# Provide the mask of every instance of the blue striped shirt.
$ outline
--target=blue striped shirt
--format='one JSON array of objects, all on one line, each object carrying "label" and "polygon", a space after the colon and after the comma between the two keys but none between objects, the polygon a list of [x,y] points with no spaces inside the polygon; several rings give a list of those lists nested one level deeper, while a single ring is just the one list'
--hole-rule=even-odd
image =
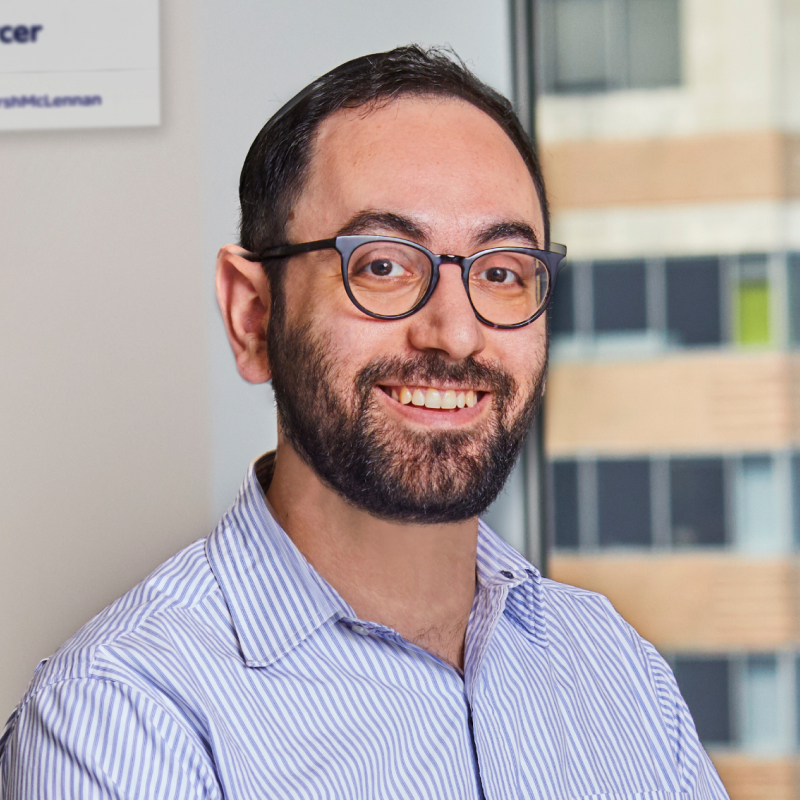
[{"label": "blue striped shirt", "polygon": [[348,604],[317,574],[270,515],[255,471],[251,469],[234,505],[209,537],[186,548],[85,626],[39,668],[0,740],[0,769],[7,800],[51,798],[233,798],[395,798],[467,800],[471,798],[723,798],[727,796],[701,745],[668,666],[618,615],[603,596],[542,579],[532,566],[481,523],[477,565],[478,589],[467,632],[464,676],[385,626],[356,618]]}]

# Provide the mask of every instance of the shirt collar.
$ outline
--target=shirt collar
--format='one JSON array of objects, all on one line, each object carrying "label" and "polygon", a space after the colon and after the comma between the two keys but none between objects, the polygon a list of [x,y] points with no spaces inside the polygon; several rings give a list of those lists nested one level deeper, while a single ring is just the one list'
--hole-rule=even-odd
[{"label": "shirt collar", "polygon": [[206,541],[207,558],[230,611],[245,663],[250,667],[265,666],[282,657],[314,631],[329,621],[352,616],[352,610],[320,577],[269,513],[257,474],[272,469],[275,454],[269,453],[252,464],[235,502]]},{"label": "shirt collar", "polygon": [[547,644],[542,576],[536,568],[499,536],[484,522],[480,519],[477,554],[477,578],[480,589],[498,587],[504,587],[507,591],[504,614],[514,620],[534,637],[541,646]]},{"label": "shirt collar", "polygon": [[[206,542],[207,557],[231,615],[244,660],[251,667],[265,666],[281,658],[314,631],[330,621],[355,619],[354,611],[314,569],[270,514],[261,487],[269,484],[274,466],[274,453],[267,453],[252,464],[235,501]],[[505,613],[545,644],[541,576],[534,567],[480,520],[477,553],[477,577],[479,590],[505,586],[508,591]]]}]

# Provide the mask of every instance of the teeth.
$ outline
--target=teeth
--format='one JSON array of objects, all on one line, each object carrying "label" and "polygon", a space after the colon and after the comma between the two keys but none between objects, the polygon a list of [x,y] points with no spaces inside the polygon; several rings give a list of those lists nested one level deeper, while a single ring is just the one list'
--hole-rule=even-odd
[{"label": "teeth", "polygon": [[429,388],[425,394],[425,406],[428,408],[442,408],[442,397],[438,390]]},{"label": "teeth", "polygon": [[406,386],[391,387],[390,394],[392,399],[406,405],[410,403],[416,406],[448,410],[467,407],[473,407],[477,404],[478,396],[474,390],[458,391],[450,389],[442,391],[429,387],[419,387],[412,389]]}]

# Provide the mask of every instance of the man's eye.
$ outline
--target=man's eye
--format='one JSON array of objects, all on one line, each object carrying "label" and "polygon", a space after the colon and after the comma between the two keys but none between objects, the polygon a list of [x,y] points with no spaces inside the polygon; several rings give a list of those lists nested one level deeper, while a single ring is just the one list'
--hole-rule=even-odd
[{"label": "man's eye", "polygon": [[494,283],[500,283],[509,284],[518,282],[519,278],[514,272],[506,268],[498,267],[490,267],[482,272],[480,276],[483,280]]},{"label": "man's eye", "polygon": [[366,274],[378,277],[399,277],[403,275],[405,271],[402,266],[388,259],[376,259],[367,263],[362,270]]}]

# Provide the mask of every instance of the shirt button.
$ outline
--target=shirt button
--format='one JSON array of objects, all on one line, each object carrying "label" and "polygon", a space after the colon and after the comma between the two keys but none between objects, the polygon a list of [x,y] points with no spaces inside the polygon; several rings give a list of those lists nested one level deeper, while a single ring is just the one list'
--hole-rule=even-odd
[{"label": "shirt button", "polygon": [[513,573],[507,570],[503,570],[499,573],[505,578],[510,579],[514,578],[514,577]]},{"label": "shirt button", "polygon": [[354,633],[365,636],[369,635],[369,631],[362,626],[358,625],[354,625],[350,628]]}]

